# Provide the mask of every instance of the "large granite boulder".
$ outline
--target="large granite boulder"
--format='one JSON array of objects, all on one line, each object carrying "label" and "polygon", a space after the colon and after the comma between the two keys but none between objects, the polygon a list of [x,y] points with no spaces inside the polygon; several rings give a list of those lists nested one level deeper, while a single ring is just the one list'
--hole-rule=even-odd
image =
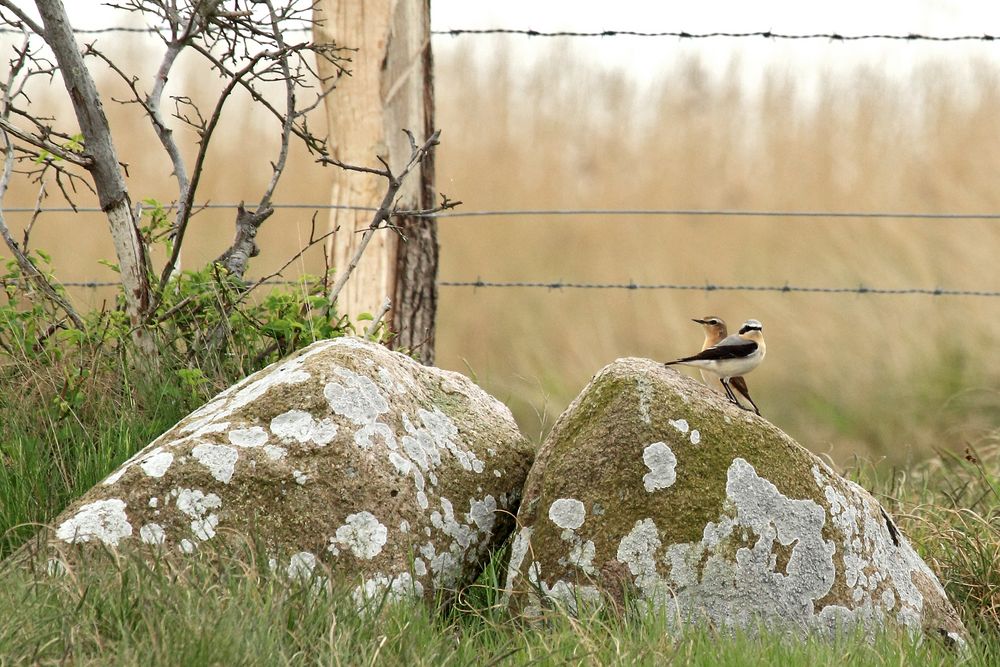
[{"label": "large granite boulder", "polygon": [[385,592],[431,597],[449,592],[476,577],[489,546],[508,536],[533,453],[505,406],[458,373],[426,367],[401,354],[355,338],[320,341],[238,383],[164,433],[58,516],[45,547],[58,558],[72,557],[71,545],[97,545],[119,549],[141,547],[179,558],[215,543],[249,536],[275,556],[275,565],[294,577],[311,575],[319,562],[340,578],[357,582],[359,597]]},{"label": "large granite boulder", "polygon": [[600,371],[560,418],[538,453],[525,488],[506,583],[506,595],[513,606],[530,615],[546,604],[619,606],[637,598],[677,620],[752,631],[761,627],[827,632],[861,627],[870,633],[887,623],[942,634],[961,642],[966,631],[938,581],[882,507],[865,489],[845,479],[764,419],[736,407],[708,388],[658,363],[641,359],[620,359]]}]

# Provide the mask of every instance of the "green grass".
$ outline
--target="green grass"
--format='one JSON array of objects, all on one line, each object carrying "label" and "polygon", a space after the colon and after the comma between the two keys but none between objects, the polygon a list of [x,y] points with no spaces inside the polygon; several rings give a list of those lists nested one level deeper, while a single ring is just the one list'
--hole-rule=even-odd
[{"label": "green grass", "polygon": [[[959,656],[936,641],[885,634],[871,644],[851,636],[834,641],[765,635],[721,635],[706,628],[692,628],[679,635],[670,632],[668,620],[653,613],[626,621],[609,614],[593,613],[579,619],[553,610],[538,625],[524,626],[495,607],[474,604],[496,595],[496,588],[480,589],[447,614],[422,603],[376,601],[360,614],[347,585],[330,590],[305,584],[291,584],[279,573],[270,571],[249,549],[220,560],[193,559],[181,567],[101,555],[101,567],[79,566],[69,573],[54,578],[13,569],[2,573],[5,584],[0,590],[0,618],[18,620],[0,624],[0,664],[201,665],[367,664],[444,665],[496,664],[711,665],[781,664],[836,665],[957,664]],[[964,664],[987,665],[998,656],[994,648],[975,642]],[[493,587],[496,564],[484,575],[484,586]]]},{"label": "green grass", "polygon": [[[479,664],[673,664],[694,665],[797,664],[820,665],[956,664],[961,658],[937,641],[886,634],[871,643],[849,635],[832,642],[775,635],[721,635],[709,628],[691,628],[678,635],[656,613],[632,614],[625,619],[595,612],[577,618],[552,610],[540,625],[528,625],[511,617],[499,602],[506,552],[497,552],[475,584],[462,591],[449,610],[412,602],[388,604],[360,614],[350,593],[352,582],[339,582],[332,591],[294,584],[268,568],[258,549],[248,547],[231,553],[202,554],[182,566],[103,554],[88,556],[108,561],[96,565],[84,560],[64,576],[35,574],[9,564],[0,567],[0,664],[152,665],[361,664],[454,665]],[[86,404],[69,410],[32,398],[31,392],[8,392],[0,404],[0,548],[1,559],[26,541],[39,523],[49,522],[69,501],[99,481],[122,461],[189,411],[201,399],[164,381],[130,392],[112,392],[95,384]],[[943,455],[901,471],[861,464],[849,473],[883,499],[920,552],[939,575],[973,637],[965,665],[1000,665],[1000,434],[961,456]]]},{"label": "green grass", "polygon": [[142,410],[110,401],[88,420],[60,414],[58,410],[23,402],[19,409],[0,404],[0,436],[0,560],[34,533],[36,524],[48,522],[73,499],[81,495],[113,470],[122,461],[169,428],[193,407],[190,401],[181,400],[174,391],[147,391],[146,407]]},{"label": "green grass", "polygon": [[885,500],[888,507],[895,515],[903,531],[917,546],[923,557],[939,575],[951,599],[960,610],[967,625],[979,629],[1000,646],[1000,449],[995,436],[978,448],[968,447],[963,455],[945,453],[905,471],[897,471],[887,478],[880,478],[876,469],[870,467],[861,475]]}]

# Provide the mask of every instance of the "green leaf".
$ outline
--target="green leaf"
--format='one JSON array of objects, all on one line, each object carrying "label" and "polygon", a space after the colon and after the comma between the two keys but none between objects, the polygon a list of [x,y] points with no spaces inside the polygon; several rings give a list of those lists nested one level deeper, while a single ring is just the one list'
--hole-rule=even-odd
[{"label": "green leaf", "polygon": [[98,263],[108,268],[117,273],[120,273],[120,268],[118,264],[114,263],[109,260],[102,259],[97,261]]}]

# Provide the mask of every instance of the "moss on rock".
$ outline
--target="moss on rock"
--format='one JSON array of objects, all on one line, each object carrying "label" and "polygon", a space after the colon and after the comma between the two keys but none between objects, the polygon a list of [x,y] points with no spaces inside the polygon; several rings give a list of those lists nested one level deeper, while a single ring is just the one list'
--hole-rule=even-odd
[{"label": "moss on rock", "polygon": [[934,576],[870,494],[840,476],[766,420],[736,407],[704,386],[654,361],[622,358],[601,370],[559,419],[539,451],[527,481],[506,584],[510,603],[528,612],[543,604],[620,601],[632,594],[684,620],[706,619],[718,626],[751,629],[760,623],[831,632],[844,625],[872,630],[887,623],[962,636],[966,632]]}]

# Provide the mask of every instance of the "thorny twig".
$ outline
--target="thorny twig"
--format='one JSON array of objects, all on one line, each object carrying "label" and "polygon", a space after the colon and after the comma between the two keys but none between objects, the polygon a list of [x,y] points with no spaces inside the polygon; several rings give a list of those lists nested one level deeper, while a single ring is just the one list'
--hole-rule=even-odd
[{"label": "thorny twig", "polygon": [[[327,298],[327,314],[332,310],[341,291],[355,269],[375,232],[389,222],[392,216],[397,215],[399,211],[395,204],[396,196],[405,178],[415,166],[422,162],[428,155],[430,150],[439,144],[440,130],[435,131],[419,148],[410,130],[403,129],[410,141],[411,153],[409,160],[398,175],[394,174],[384,158],[377,156],[378,161],[383,165],[382,169],[347,164],[328,156],[321,157],[318,161],[324,164],[331,164],[347,170],[377,175],[386,178],[388,182],[386,192],[380,205],[373,215],[370,225],[364,232],[354,254],[346,267],[341,272]],[[461,202],[453,201],[442,195],[441,205],[421,213],[430,214],[457,207]]]},{"label": "thorny twig", "polygon": [[288,260],[276,271],[255,281],[247,287],[244,293],[240,296],[240,301],[244,300],[250,293],[265,283],[277,277],[281,276],[285,269],[300,258],[311,248],[317,244],[324,241],[333,235],[339,230],[339,226],[335,229],[329,231],[319,236],[316,236],[316,222],[317,212],[314,212],[311,218],[311,222],[309,238],[304,246],[293,256]]},{"label": "thorny twig", "polygon": [[373,338],[384,317],[391,308],[392,306],[392,302],[388,295],[384,300],[379,310],[365,331],[365,338]]},{"label": "thorny twig", "polygon": [[30,236],[32,230],[37,220],[42,212],[42,203],[47,196],[46,183],[43,179],[40,184],[35,206],[30,219],[23,232],[22,239],[22,248],[25,253],[28,252]]},{"label": "thorny twig", "polygon": [[[325,138],[315,135],[307,124],[306,114],[319,106],[344,72],[345,50],[332,44],[286,41],[288,29],[312,26],[313,0],[259,0],[246,4],[207,0],[180,3],[175,0],[113,0],[108,7],[141,15],[148,22],[168,29],[156,32],[164,46],[156,70],[147,87],[120,61],[106,56],[94,42],[85,46],[84,55],[99,59],[126,84],[127,96],[118,102],[137,105],[147,117],[171,163],[178,190],[171,227],[172,246],[166,263],[158,271],[160,279],[154,286],[144,320],[155,320],[169,279],[177,269],[189,221],[195,212],[194,203],[213,135],[223,121],[224,106],[236,90],[247,90],[254,103],[281,122],[280,145],[271,165],[272,172],[255,208],[237,216],[237,238],[224,256],[229,273],[243,275],[248,259],[258,253],[254,241],[256,229],[271,213],[271,202],[289,158],[291,140],[300,141],[312,154],[325,154]],[[55,183],[72,206],[71,192],[81,177],[68,168],[93,169],[92,159],[65,142],[80,142],[53,129],[54,119],[41,118],[27,105],[2,115],[0,130],[6,129],[15,141],[16,162],[31,162],[31,171],[23,172],[38,180],[55,170]],[[200,55],[221,79],[221,89],[204,114],[189,95],[173,95],[173,119],[195,132],[197,149],[192,160],[184,160],[185,145],[163,106],[171,73],[185,50]],[[48,40],[47,30],[16,5],[17,0],[0,0],[0,20]],[[312,57],[333,63],[336,74],[329,77],[318,76]],[[44,68],[39,61],[34,64],[34,73],[53,76],[57,70],[54,64]],[[273,101],[272,85],[277,82],[283,85],[282,102]],[[315,88],[304,106],[299,103],[300,92]]]},{"label": "thorny twig", "polygon": [[[6,129],[6,122],[11,112],[13,98],[22,93],[26,81],[31,75],[30,69],[26,69],[29,59],[29,40],[26,34],[23,48],[18,52],[19,56],[11,64],[11,69],[0,93],[0,117],[5,123],[0,129],[4,150],[3,168],[0,172],[0,233],[24,276],[36,285],[45,297],[66,313],[77,328],[84,328],[83,321],[66,299],[54,288],[47,278],[34,264],[26,254],[30,224],[24,235],[24,248],[20,247],[10,232],[3,214],[3,199],[9,186],[15,160],[15,148]],[[45,184],[39,196],[40,203]],[[32,220],[37,216],[37,204],[36,213]]]},{"label": "thorny twig", "polygon": [[76,311],[65,298],[56,291],[47,278],[31,261],[18,245],[11,234],[4,217],[2,202],[7,189],[13,168],[14,156],[14,147],[8,135],[1,129],[0,134],[3,138],[5,159],[3,170],[0,174],[0,232],[8,248],[13,255],[23,275],[35,284],[46,297],[64,311],[78,329],[84,329],[84,323]]},{"label": "thorny twig", "polygon": [[[279,155],[272,165],[272,176],[254,211],[238,211],[236,223],[237,233],[232,245],[219,259],[230,273],[242,276],[249,259],[259,252],[255,244],[256,230],[272,213],[271,200],[285,167],[292,136],[299,138],[311,152],[318,150],[326,142],[310,133],[303,116],[333,90],[330,80],[317,77],[321,89],[316,102],[307,109],[296,108],[296,90],[313,85],[307,75],[313,72],[305,55],[310,53],[336,64],[341,58],[336,46],[307,43],[290,44],[285,41],[284,32],[289,21],[308,23],[297,4],[290,3],[277,7],[269,0],[259,3],[268,9],[266,17],[253,17],[251,12],[217,12],[214,7],[204,13],[198,26],[189,32],[198,34],[201,39],[188,39],[186,45],[204,57],[226,82],[210,114],[204,115],[189,97],[174,96],[177,107],[174,117],[192,128],[199,136],[199,149],[191,168],[189,185],[180,192],[179,211],[173,231],[174,246],[160,276],[160,293],[177,265],[195,196],[207,156],[208,143],[219,122],[224,105],[237,87],[250,92],[252,98],[282,121]],[[280,113],[259,89],[259,83],[282,81],[285,89],[285,111]],[[132,5],[159,4],[141,0],[133,0]],[[176,42],[179,30],[173,30],[170,42]],[[251,52],[249,44],[258,44],[261,48]],[[242,42],[232,36],[237,33],[243,36]],[[190,114],[181,111],[182,106],[191,109]],[[239,63],[240,67],[230,66],[228,62]]]}]

